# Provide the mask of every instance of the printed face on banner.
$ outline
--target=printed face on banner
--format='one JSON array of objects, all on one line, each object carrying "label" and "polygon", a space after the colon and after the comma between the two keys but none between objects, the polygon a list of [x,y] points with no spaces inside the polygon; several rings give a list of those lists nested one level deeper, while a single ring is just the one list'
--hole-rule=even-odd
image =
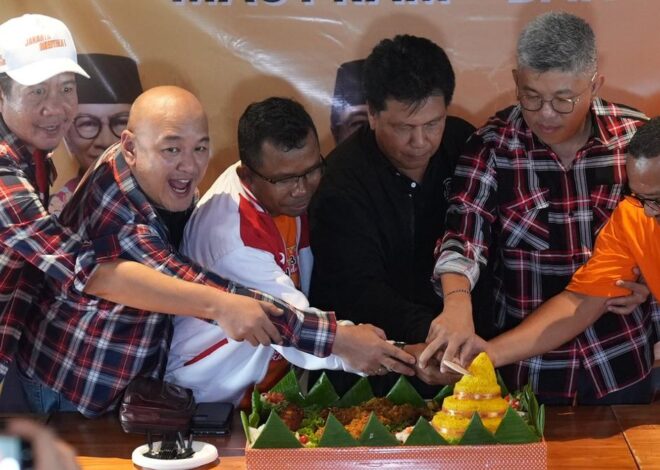
[{"label": "printed face on banner", "polygon": [[306,212],[312,197],[319,185],[323,170],[323,163],[317,138],[311,129],[302,148],[283,151],[268,141],[263,143],[261,151],[261,164],[253,171],[243,166],[238,174],[265,210],[274,217],[281,215],[285,215],[293,217],[299,216]]},{"label": "printed face on banner", "polygon": [[77,114],[72,125],[66,135],[65,142],[69,150],[79,163],[81,172],[85,172],[108,147],[119,140],[122,131],[126,128],[131,104],[120,103],[116,104],[110,103],[108,104],[79,104]]},{"label": "printed face on banner", "polygon": [[[554,145],[568,142],[575,137],[581,134],[584,129],[592,100],[595,96],[602,82],[602,78],[591,74],[555,71],[539,72],[529,68],[523,67],[513,73],[516,82],[518,97],[522,105],[527,100],[543,100],[541,108],[535,111],[530,111],[523,108],[522,113],[525,121],[535,135],[548,145]],[[572,102],[572,111],[560,113],[555,109],[560,101],[568,103]]]},{"label": "printed face on banner", "polygon": [[31,86],[24,86],[14,81],[9,96],[3,94],[0,100],[0,113],[10,130],[14,133],[32,150],[37,149],[49,151],[58,146],[71,124],[77,109],[77,98],[75,77],[73,73],[66,72],[57,75],[41,83]]},{"label": "printed face on banner", "polygon": [[369,126],[374,130],[377,143],[383,153],[398,170],[412,179],[420,181],[431,157],[435,154],[440,145],[446,121],[447,112],[444,96],[431,96],[426,101],[416,108],[407,103],[400,102],[393,99],[386,100],[386,108],[376,114],[369,111]]},{"label": "printed face on banner", "polygon": [[342,108],[335,131],[336,137],[336,143],[338,144],[355,132],[360,126],[368,120],[367,113],[367,104],[362,105],[348,105]]}]

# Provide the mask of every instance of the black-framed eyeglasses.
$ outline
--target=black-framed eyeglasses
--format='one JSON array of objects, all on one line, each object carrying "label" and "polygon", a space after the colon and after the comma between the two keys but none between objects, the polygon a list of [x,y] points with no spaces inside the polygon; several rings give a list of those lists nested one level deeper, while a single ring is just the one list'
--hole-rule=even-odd
[{"label": "black-framed eyeglasses", "polygon": [[[104,124],[104,123],[101,119],[94,115],[88,114],[78,114],[73,122],[74,129],[79,136],[84,139],[95,139],[100,133]],[[113,135],[120,139],[122,131],[127,127],[129,112],[122,112],[109,116],[107,124]]]},{"label": "black-framed eyeglasses", "polygon": [[519,90],[517,92],[517,97],[522,108],[528,111],[534,112],[541,110],[545,103],[549,103],[554,111],[560,114],[569,114],[573,112],[576,104],[580,102],[582,93],[583,94],[591,88],[598,72],[595,72],[588,86],[582,91],[572,98],[566,98],[554,97],[548,100],[543,99],[541,96],[533,95],[521,94]]},{"label": "black-framed eyeglasses", "polygon": [[638,195],[631,191],[627,191],[626,198],[635,206],[641,208],[647,207],[654,212],[660,212],[660,199],[655,199],[645,198]]},{"label": "black-framed eyeglasses", "polygon": [[278,189],[287,190],[292,190],[297,187],[300,182],[304,180],[305,182],[318,180],[323,173],[326,164],[323,155],[319,155],[320,161],[303,173],[298,175],[293,175],[275,179],[264,176],[249,165],[244,164],[250,171],[263,180],[273,185]]}]

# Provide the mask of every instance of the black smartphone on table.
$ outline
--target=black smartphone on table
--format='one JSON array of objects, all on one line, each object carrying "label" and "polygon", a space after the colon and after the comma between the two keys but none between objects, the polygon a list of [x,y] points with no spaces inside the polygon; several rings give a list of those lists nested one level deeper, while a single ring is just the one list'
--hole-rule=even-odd
[{"label": "black smartphone on table", "polygon": [[191,430],[194,434],[209,435],[226,435],[230,434],[234,407],[232,403],[222,402],[207,402],[205,403],[198,403],[192,421]]}]

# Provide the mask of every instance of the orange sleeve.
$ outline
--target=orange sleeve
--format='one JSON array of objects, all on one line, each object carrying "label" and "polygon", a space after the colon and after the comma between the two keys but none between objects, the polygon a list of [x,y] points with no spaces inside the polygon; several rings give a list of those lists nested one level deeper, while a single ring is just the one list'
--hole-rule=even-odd
[{"label": "orange sleeve", "polygon": [[577,293],[601,297],[613,297],[629,295],[630,290],[616,286],[615,282],[620,279],[633,281],[636,277],[633,272],[633,268],[638,265],[630,248],[637,245],[631,242],[630,238],[635,236],[636,229],[631,226],[631,218],[626,216],[626,212],[635,208],[629,203],[624,201],[617,206],[610,219],[598,235],[592,255],[588,261],[576,271],[566,289]]}]

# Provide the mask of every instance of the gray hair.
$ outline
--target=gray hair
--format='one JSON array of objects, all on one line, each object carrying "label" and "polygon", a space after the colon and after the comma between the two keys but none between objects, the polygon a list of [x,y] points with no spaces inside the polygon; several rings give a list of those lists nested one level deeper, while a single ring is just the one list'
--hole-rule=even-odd
[{"label": "gray hair", "polygon": [[541,72],[553,70],[576,73],[594,73],[597,68],[597,53],[594,32],[586,21],[574,15],[564,12],[550,12],[537,17],[528,23],[520,35],[517,46],[518,62],[518,67],[526,67]]},{"label": "gray hair", "polygon": [[6,73],[2,72],[1,74],[0,72],[0,92],[6,97],[10,96],[12,88],[13,88],[13,79],[10,78]]}]

